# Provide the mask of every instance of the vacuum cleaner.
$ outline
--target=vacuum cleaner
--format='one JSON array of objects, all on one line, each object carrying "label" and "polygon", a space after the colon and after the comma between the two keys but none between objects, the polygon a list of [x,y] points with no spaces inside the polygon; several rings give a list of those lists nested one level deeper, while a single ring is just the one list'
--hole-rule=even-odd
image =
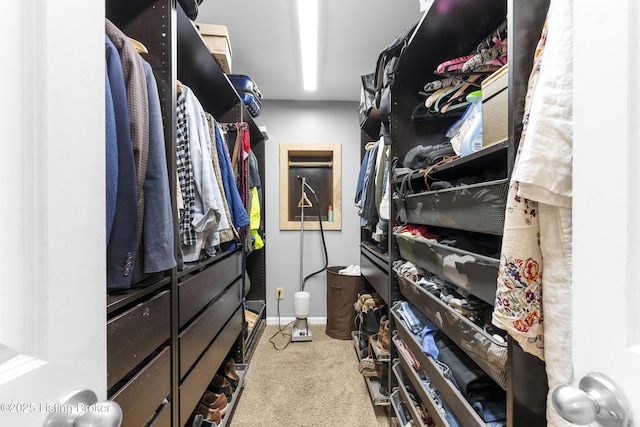
[{"label": "vacuum cleaner", "polygon": [[[328,257],[321,216],[318,199],[316,193],[313,189],[307,182],[305,177],[297,177],[301,182],[302,193],[301,202],[301,222],[300,253],[300,290],[294,294],[294,312],[296,319],[292,325],[291,342],[312,341],[312,335],[308,323],[308,316],[310,312],[310,293],[304,290],[305,282],[311,277],[318,274],[327,269],[328,265]],[[314,197],[321,234],[325,260],[325,263],[323,268],[304,277],[304,212],[305,206],[309,201],[306,195],[305,189],[308,189]]]}]

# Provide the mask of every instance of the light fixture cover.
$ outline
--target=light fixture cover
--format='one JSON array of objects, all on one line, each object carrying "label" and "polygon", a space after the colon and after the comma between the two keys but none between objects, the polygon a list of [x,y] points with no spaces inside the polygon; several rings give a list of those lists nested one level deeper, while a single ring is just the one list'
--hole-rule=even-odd
[{"label": "light fixture cover", "polygon": [[317,87],[318,25],[318,0],[297,0],[298,17],[300,38],[301,57],[304,89],[308,91],[315,91]]}]

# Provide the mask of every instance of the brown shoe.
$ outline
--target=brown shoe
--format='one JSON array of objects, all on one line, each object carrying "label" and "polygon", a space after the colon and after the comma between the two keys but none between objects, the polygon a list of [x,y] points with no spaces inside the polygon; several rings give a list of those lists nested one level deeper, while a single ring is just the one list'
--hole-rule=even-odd
[{"label": "brown shoe", "polygon": [[199,403],[196,410],[196,413],[203,416],[204,419],[208,421],[212,421],[218,424],[221,422],[222,416],[221,412],[218,408],[213,409],[209,407],[202,403]]},{"label": "brown shoe", "polygon": [[208,388],[210,392],[211,391],[218,394],[223,393],[226,397],[228,402],[230,402],[232,398],[233,390],[231,385],[223,376],[219,374],[215,374]]},{"label": "brown shoe", "polygon": [[380,326],[378,334],[377,346],[382,350],[386,351],[390,351],[390,337],[389,324],[389,320],[385,314],[380,321]]},{"label": "brown shoe", "polygon": [[201,399],[201,403],[207,405],[211,409],[219,409],[222,416],[224,416],[228,408],[228,402],[225,395],[223,393],[219,394],[214,393],[209,391],[206,391]]},{"label": "brown shoe", "polygon": [[362,310],[364,307],[365,301],[366,301],[372,298],[372,295],[370,294],[362,294],[364,295],[360,295],[357,302],[357,306],[359,310]]},{"label": "brown shoe", "polygon": [[237,388],[239,384],[239,377],[235,368],[235,363],[233,359],[229,358],[224,362],[223,369],[223,376],[231,385],[233,389]]}]

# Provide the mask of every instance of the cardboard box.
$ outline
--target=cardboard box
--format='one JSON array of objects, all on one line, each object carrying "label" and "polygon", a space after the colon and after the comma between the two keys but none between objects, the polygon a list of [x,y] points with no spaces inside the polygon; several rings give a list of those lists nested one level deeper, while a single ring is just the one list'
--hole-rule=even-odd
[{"label": "cardboard box", "polygon": [[481,85],[482,91],[482,116],[483,148],[485,148],[500,143],[508,139],[508,65],[505,65],[484,80]]},{"label": "cardboard box", "polygon": [[208,48],[220,66],[224,73],[231,74],[232,62],[232,51],[227,26],[223,25],[212,24],[196,23],[196,25]]}]

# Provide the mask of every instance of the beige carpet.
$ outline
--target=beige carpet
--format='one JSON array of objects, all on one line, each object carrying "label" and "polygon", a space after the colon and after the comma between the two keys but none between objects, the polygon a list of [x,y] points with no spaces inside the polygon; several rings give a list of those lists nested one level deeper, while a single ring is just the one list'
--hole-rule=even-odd
[{"label": "beige carpet", "polygon": [[[361,427],[389,426],[384,409],[373,405],[364,379],[358,371],[358,360],[352,340],[334,340],[325,334],[325,325],[311,325],[312,342],[293,342],[281,351],[276,350],[269,340],[277,330],[277,326],[266,326],[247,369],[244,388],[228,426],[235,427],[275,426],[284,427],[309,427],[322,426]],[[273,339],[279,349],[286,344],[287,339],[279,334]],[[284,332],[291,332],[289,327]]]}]

